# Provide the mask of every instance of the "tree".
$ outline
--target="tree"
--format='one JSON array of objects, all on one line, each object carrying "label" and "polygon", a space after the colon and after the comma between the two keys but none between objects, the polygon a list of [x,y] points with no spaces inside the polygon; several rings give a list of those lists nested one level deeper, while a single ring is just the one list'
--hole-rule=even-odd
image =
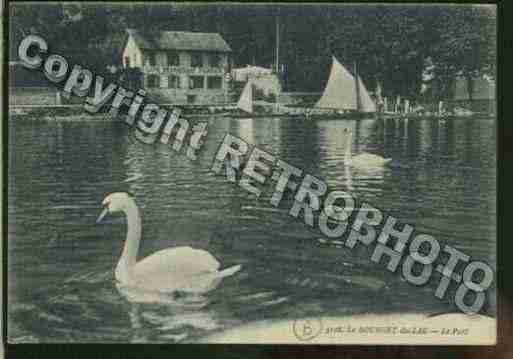
[{"label": "tree", "polygon": [[[431,52],[435,65],[437,82],[440,86],[444,84],[451,84],[457,75],[462,75],[467,79],[468,93],[472,99],[473,89],[473,79],[476,75],[485,73],[495,78],[496,48],[495,28],[496,24],[495,12],[491,6],[456,6],[439,13],[433,25],[438,37],[431,47]],[[446,85],[442,94],[447,96],[450,91]]]},{"label": "tree", "polygon": [[495,28],[497,22],[493,6],[455,5],[425,5],[354,5],[198,4],[175,3],[171,4],[95,4],[79,5],[55,4],[15,4],[10,7],[10,52],[15,55],[20,40],[29,33],[38,33],[48,41],[52,51],[60,53],[96,71],[103,71],[107,65],[120,64],[122,48],[127,37],[126,27],[152,32],[164,30],[220,32],[232,48],[235,65],[255,64],[267,66],[275,62],[275,18],[278,9],[281,23],[280,63],[286,65],[287,90],[300,91],[320,91],[328,78],[332,54],[350,69],[357,62],[360,76],[371,90],[378,80],[383,84],[385,95],[392,96],[398,95],[412,97],[419,93],[425,61],[430,57],[434,63],[435,80],[442,90],[440,96],[448,96],[452,81],[457,74],[461,73],[471,79],[476,72],[484,72],[494,77],[496,57]]}]

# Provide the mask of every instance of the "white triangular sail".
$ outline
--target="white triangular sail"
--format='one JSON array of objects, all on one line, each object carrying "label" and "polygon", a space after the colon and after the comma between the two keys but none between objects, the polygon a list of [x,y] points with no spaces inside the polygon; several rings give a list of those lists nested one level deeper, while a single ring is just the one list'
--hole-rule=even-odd
[{"label": "white triangular sail", "polygon": [[332,58],[332,66],[328,81],[323,94],[319,100],[314,106],[318,108],[330,108],[354,110],[357,110],[356,91],[356,86],[354,78],[344,66],[338,62],[334,55]]},{"label": "white triangular sail", "polygon": [[364,112],[376,112],[376,108],[375,104],[362,81],[360,77],[358,75],[359,86],[360,102],[360,106],[359,111]]},{"label": "white triangular sail", "polygon": [[[369,94],[360,77],[358,77],[359,85],[358,91],[356,87],[356,82],[353,75],[333,56],[332,58],[333,62],[328,82],[322,96],[314,107],[321,108],[351,110],[358,110],[364,112],[376,112],[376,107]],[[357,93],[359,92],[360,97],[359,101],[360,108],[358,108]]]},{"label": "white triangular sail", "polygon": [[253,86],[251,81],[248,81],[245,86],[237,104],[237,108],[249,113],[253,113],[253,93],[252,86]]}]

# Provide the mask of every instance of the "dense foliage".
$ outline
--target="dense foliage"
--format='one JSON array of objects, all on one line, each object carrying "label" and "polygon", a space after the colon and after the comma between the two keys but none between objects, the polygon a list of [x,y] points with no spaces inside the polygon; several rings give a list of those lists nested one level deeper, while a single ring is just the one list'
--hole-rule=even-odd
[{"label": "dense foliage", "polygon": [[163,4],[103,4],[84,5],[47,4],[43,5],[23,4],[11,5],[10,34],[11,59],[20,38],[29,33],[38,33],[45,36],[54,51],[60,51],[82,63],[101,71],[108,65],[120,62],[126,27],[149,30],[171,30],[220,32],[234,50],[233,60],[236,65],[254,64],[268,66],[274,63],[277,15],[280,22],[280,63],[285,66],[284,80],[287,88],[297,91],[319,91],[327,79],[332,53],[350,68],[357,62],[359,72],[372,90],[380,80],[387,95],[399,94],[411,96],[419,93],[423,71],[428,61],[434,65],[434,79],[441,85],[447,84],[459,73],[470,78],[475,72],[484,72],[494,77],[496,57],[496,15],[494,6],[459,5],[431,6],[358,5],[268,5],[206,4],[190,5],[177,3]]}]

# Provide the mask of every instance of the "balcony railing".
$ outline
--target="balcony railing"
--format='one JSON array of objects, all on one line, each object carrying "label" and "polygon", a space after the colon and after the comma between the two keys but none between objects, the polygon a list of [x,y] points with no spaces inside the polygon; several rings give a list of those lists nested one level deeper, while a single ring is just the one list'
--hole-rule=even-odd
[{"label": "balcony railing", "polygon": [[214,74],[221,75],[225,72],[224,67],[199,67],[177,66],[151,66],[147,64],[142,67],[142,71],[146,73],[155,74],[167,74],[165,73],[174,74]]}]

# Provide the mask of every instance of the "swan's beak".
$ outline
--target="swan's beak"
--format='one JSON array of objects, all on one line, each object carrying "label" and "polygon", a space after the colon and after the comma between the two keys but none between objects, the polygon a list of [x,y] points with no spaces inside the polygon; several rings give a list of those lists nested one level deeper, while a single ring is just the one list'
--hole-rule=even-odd
[{"label": "swan's beak", "polygon": [[106,206],[98,217],[96,221],[96,224],[100,223],[107,214],[109,212],[107,207]]}]

